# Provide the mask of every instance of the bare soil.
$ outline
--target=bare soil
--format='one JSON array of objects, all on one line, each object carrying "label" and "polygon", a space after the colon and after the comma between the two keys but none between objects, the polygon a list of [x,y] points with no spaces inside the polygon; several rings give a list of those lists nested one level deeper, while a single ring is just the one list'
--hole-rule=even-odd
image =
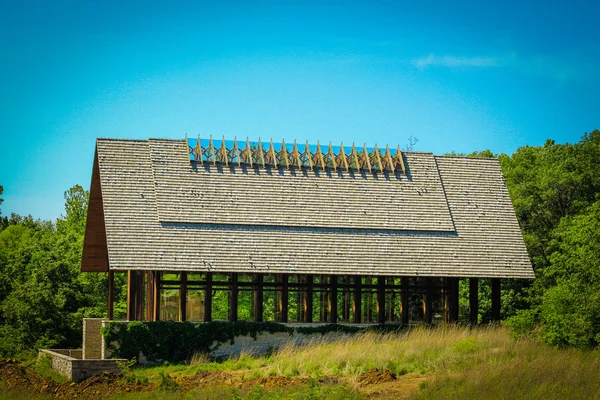
[{"label": "bare soil", "polygon": [[[155,383],[141,383],[127,382],[122,374],[106,373],[98,374],[80,383],[70,382],[59,383],[40,375],[34,368],[24,368],[18,360],[0,361],[0,380],[4,391],[12,392],[28,397],[45,396],[57,399],[100,399],[130,392],[149,392],[157,389]],[[418,390],[418,386],[426,378],[419,376],[404,376],[396,377],[390,370],[382,371],[373,370],[354,378],[348,378],[326,377],[320,380],[318,384],[343,384],[353,387],[370,399],[407,399]],[[204,371],[191,375],[178,377],[174,379],[180,390],[185,391],[227,385],[238,389],[242,392],[253,390],[258,384],[267,391],[279,389],[288,389],[308,384],[308,379],[300,377],[271,376],[259,378],[245,379],[240,372],[216,371]]]}]

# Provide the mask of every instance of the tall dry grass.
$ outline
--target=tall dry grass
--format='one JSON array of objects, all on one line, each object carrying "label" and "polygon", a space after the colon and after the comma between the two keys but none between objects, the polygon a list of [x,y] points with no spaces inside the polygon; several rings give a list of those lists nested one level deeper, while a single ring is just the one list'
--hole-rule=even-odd
[{"label": "tall dry grass", "polygon": [[[248,378],[275,375],[312,377],[341,376],[357,381],[360,374],[375,369],[381,371],[389,369],[402,379],[403,374],[422,375],[426,380],[414,397],[419,399],[600,399],[600,351],[584,351],[552,348],[528,337],[515,338],[506,327],[474,327],[442,326],[437,328],[417,327],[402,333],[386,334],[367,333],[344,338],[334,342],[319,340],[304,346],[288,345],[269,357],[253,357],[246,355],[220,363],[209,362],[203,357],[197,356],[190,365],[174,365],[149,368],[138,372],[151,376],[151,381],[157,372],[172,373],[176,376],[191,374],[201,370],[236,370]],[[265,394],[263,398],[276,398],[269,395]]]},{"label": "tall dry grass", "polygon": [[468,369],[461,374],[456,374],[449,370],[433,376],[432,380],[423,386],[415,398],[420,399],[562,399],[600,399],[600,353],[596,351],[584,351],[573,349],[558,349],[549,347],[531,339],[524,339],[513,342],[507,349],[499,349],[499,356],[480,363],[476,367]]},{"label": "tall dry grass", "polygon": [[367,333],[348,337],[339,341],[331,343],[319,341],[303,347],[290,345],[283,348],[272,358],[270,374],[321,376],[331,375],[356,376],[373,369],[383,370],[388,369],[398,375],[402,375],[415,372],[423,374],[448,370],[459,372],[490,359],[506,356],[514,345],[514,341],[504,328],[492,327],[485,327],[473,329],[453,326],[445,326],[434,329],[419,326],[404,333],[385,334]]}]

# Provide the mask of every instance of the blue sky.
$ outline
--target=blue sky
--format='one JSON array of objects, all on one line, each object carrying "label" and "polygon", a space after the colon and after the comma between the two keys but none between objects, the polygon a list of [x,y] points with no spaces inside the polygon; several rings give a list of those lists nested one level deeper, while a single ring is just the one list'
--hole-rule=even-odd
[{"label": "blue sky", "polygon": [[4,187],[3,216],[12,212],[52,220],[64,213],[63,192],[76,183],[89,189],[95,137],[147,138],[152,137],[183,138],[185,133],[268,140],[341,142],[404,148],[410,135],[420,139],[415,149],[439,154],[489,149],[510,154],[523,145],[541,145],[549,137],[560,143],[578,141],[583,134],[599,127],[600,94],[600,1],[520,1],[288,2],[123,2],[101,1],[45,2],[0,0],[0,182]]}]

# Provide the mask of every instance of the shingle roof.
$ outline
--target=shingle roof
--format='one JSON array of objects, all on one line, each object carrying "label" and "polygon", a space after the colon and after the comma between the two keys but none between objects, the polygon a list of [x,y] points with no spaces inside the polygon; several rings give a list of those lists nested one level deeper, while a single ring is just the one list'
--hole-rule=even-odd
[{"label": "shingle roof", "polygon": [[[144,141],[100,139],[96,142],[99,185],[92,184],[89,209],[98,209],[97,192],[100,188],[109,268],[115,270],[140,269],[246,272],[481,277],[534,278],[533,272],[498,161],[494,159],[441,157],[426,153],[404,152],[407,173],[342,171],[214,165],[190,160],[186,141],[154,139]],[[82,270],[102,270],[101,266],[84,250]],[[89,222],[85,240],[100,228],[98,223]]]}]

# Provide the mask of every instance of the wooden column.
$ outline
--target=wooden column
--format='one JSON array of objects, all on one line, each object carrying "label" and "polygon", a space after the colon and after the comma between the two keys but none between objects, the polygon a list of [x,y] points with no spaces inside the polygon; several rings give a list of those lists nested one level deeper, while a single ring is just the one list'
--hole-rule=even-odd
[{"label": "wooden column", "polygon": [[433,290],[433,279],[428,277],[429,278],[425,278],[426,289],[424,297],[423,305],[424,309],[424,322],[428,324],[432,324],[433,312],[432,306]]},{"label": "wooden column", "polygon": [[212,279],[213,277],[211,272],[206,272],[206,283],[204,291],[204,321],[209,323],[212,319]]},{"label": "wooden column", "polygon": [[338,316],[337,309],[337,276],[331,274],[330,279],[330,283],[329,287],[330,289],[328,305],[328,309],[330,316],[329,322],[333,324],[337,323],[337,314]]},{"label": "wooden column", "polygon": [[180,284],[179,307],[179,322],[186,322],[187,312],[187,272],[180,272]]},{"label": "wooden column", "polygon": [[[394,311],[395,295],[395,289],[391,289],[391,291],[386,298],[387,307],[386,305],[386,311],[388,315],[386,320],[390,323],[393,323],[395,319]],[[393,286],[394,286],[395,282],[395,278],[391,277],[389,278],[388,279],[388,283]]]},{"label": "wooden column", "polygon": [[254,278],[255,285],[254,296],[254,322],[263,322],[263,274],[256,274]]},{"label": "wooden column", "polygon": [[153,294],[154,299],[154,303],[153,316],[152,320],[156,321],[160,321],[160,299],[161,301],[160,292],[160,280],[162,276],[161,271],[154,271],[153,287],[154,295]]},{"label": "wooden column", "polygon": [[[363,311],[365,315],[364,314],[363,322],[367,323],[371,323],[372,321],[372,288],[370,287],[367,289],[365,306]],[[365,283],[370,286],[371,286],[372,282],[372,277],[368,276],[370,277],[365,278]]]},{"label": "wooden column", "polygon": [[136,271],[136,281],[137,279],[136,288],[136,320],[144,320],[144,277],[145,275],[143,271]]},{"label": "wooden column", "polygon": [[385,314],[385,277],[379,276],[377,279],[377,294],[376,299],[377,321],[380,324],[385,324],[386,315]]},{"label": "wooden column", "polygon": [[469,278],[469,301],[470,305],[469,320],[471,324],[478,324],[478,313],[479,309],[478,294],[479,278]]},{"label": "wooden column", "polygon": [[459,318],[459,278],[447,278],[448,286],[448,321],[449,323],[458,322]]},{"label": "wooden column", "polygon": [[326,282],[327,276],[325,275],[320,275],[320,302],[319,306],[320,310],[320,322],[328,322],[329,318],[328,309],[329,311],[329,294],[325,285],[325,280]]},{"label": "wooden column", "polygon": [[354,279],[353,303],[352,307],[353,309],[353,323],[361,323],[362,311],[362,276],[355,276]]},{"label": "wooden column", "polygon": [[136,284],[135,275],[135,271],[129,270],[127,272],[127,308],[126,317],[129,322],[135,320],[135,282]]},{"label": "wooden column", "polygon": [[289,278],[287,274],[282,274],[280,279],[281,283],[281,290],[279,311],[280,317],[280,322],[284,323],[288,323],[288,317],[289,295],[289,288],[288,281],[289,283]]},{"label": "wooden column", "polygon": [[108,275],[108,284],[107,313],[107,317],[109,320],[113,320],[114,312],[114,272],[109,270]]},{"label": "wooden column", "polygon": [[304,298],[303,308],[304,312],[304,322],[312,323],[313,319],[313,293],[314,295],[313,284],[314,279],[313,275],[306,275],[306,290]]},{"label": "wooden column", "polygon": [[350,320],[350,288],[349,290],[350,281],[349,277],[346,275],[343,279],[344,287],[343,291],[342,318],[344,322],[349,322]]},{"label": "wooden column", "polygon": [[153,317],[154,303],[154,292],[153,288],[154,284],[154,275],[152,271],[146,271],[145,276],[146,274],[146,300],[145,304],[146,304],[145,318],[147,321],[151,321]]},{"label": "wooden column", "polygon": [[231,273],[230,280],[231,278],[231,290],[229,310],[229,319],[232,323],[238,320],[238,304],[239,294],[238,277],[238,273]]},{"label": "wooden column", "polygon": [[409,277],[402,277],[401,280],[401,320],[402,324],[409,324],[410,315],[409,313],[410,309],[409,308],[409,298],[410,300],[409,293],[410,295],[409,288]]},{"label": "wooden column", "polygon": [[281,315],[280,314],[280,309],[281,303],[280,305],[281,291],[281,274],[275,274],[274,277],[273,305],[274,309],[273,308],[274,321],[280,322]]},{"label": "wooden column", "polygon": [[492,312],[491,319],[495,322],[500,321],[501,301],[501,280],[498,278],[491,278],[491,287],[492,291],[491,295],[492,305]]},{"label": "wooden column", "polygon": [[298,317],[298,322],[305,322],[305,302],[306,292],[305,285],[303,288],[301,284],[306,284],[305,275],[297,275],[297,280],[299,284],[297,294],[297,301],[298,309],[297,313]]}]

